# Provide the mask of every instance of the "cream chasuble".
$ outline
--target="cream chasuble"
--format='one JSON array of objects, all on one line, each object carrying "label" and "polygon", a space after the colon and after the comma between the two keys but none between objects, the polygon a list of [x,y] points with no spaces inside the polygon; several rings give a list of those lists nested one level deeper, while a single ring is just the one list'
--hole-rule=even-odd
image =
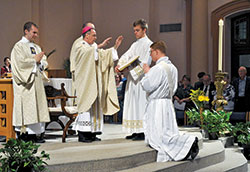
[{"label": "cream chasuble", "polygon": [[[76,56],[78,55],[78,51],[77,51],[79,44],[83,44],[84,40],[83,42],[83,37],[81,36],[75,40],[72,46],[70,54],[70,71],[72,75],[72,81],[73,79],[72,86],[72,91],[75,96],[76,92],[76,89],[74,83],[75,85],[75,65],[76,67],[75,62]],[[97,47],[97,44],[95,43],[91,46]]]},{"label": "cream chasuble", "polygon": [[172,101],[172,97],[177,88],[178,77],[178,73],[176,68],[170,61],[167,57],[162,57],[157,61],[155,66],[151,68],[149,72],[144,77],[141,82],[143,88],[148,94],[147,98],[148,102],[146,108],[144,120],[145,136],[145,142],[151,146],[158,151],[157,156],[157,162],[173,161],[177,161],[181,160],[186,156],[190,149],[196,137],[185,134],[180,136],[176,120],[175,112],[174,107]]},{"label": "cream chasuble", "polygon": [[[11,54],[13,81],[14,98],[13,115],[13,125],[20,127],[16,129],[19,130],[21,126],[26,125],[28,134],[38,134],[44,131],[44,122],[48,122],[50,121],[45,92],[43,83],[42,78],[43,80],[42,70],[40,70],[40,66],[37,65],[34,56],[41,52],[41,48],[37,45],[33,43],[28,41],[24,36],[19,42],[17,42],[12,50]],[[44,55],[41,61],[41,65],[42,65],[44,69],[47,65],[46,58]]]},{"label": "cream chasuble", "polygon": [[[127,77],[127,81],[126,86],[123,113],[123,130],[129,133],[139,133],[144,132],[143,125],[143,118],[145,110],[146,104],[146,92],[142,89],[141,84],[139,84],[142,77],[135,81],[129,73]],[[120,65],[132,58],[136,56],[140,56],[139,59],[141,62],[141,66],[144,62],[145,63],[149,65],[151,64],[150,50],[150,46],[153,42],[146,36],[142,38],[133,43],[126,53],[122,55],[120,59],[119,60],[118,65]]]},{"label": "cream chasuble", "polygon": [[95,45],[89,45],[86,41],[80,42],[80,41],[74,45],[75,53],[74,59],[75,67],[75,79],[74,84],[76,89],[77,101],[77,107],[79,114],[76,119],[73,125],[73,129],[82,131],[86,131],[97,132],[102,131],[103,123],[103,114],[111,115],[119,111],[119,106],[116,89],[114,73],[113,64],[112,54],[113,48],[107,50],[97,49]]}]

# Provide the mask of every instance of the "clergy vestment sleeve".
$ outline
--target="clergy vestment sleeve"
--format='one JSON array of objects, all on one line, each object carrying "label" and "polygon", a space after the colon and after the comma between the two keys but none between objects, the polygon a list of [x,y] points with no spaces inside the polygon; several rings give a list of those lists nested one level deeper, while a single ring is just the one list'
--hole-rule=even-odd
[{"label": "clergy vestment sleeve", "polygon": [[162,70],[157,66],[153,67],[152,67],[149,72],[145,74],[145,75],[141,82],[143,89],[147,92],[151,92],[157,89],[161,83],[162,81],[162,79],[161,79],[163,75],[164,70]]},{"label": "clergy vestment sleeve", "polygon": [[125,63],[127,63],[130,58],[133,57],[133,48],[134,50],[133,46],[134,48],[133,44],[134,46],[134,42],[129,49],[123,54],[119,60],[118,65],[120,66]]},{"label": "clergy vestment sleeve", "polygon": [[115,61],[119,59],[118,56],[117,50],[114,48],[112,48],[112,55],[113,61]]},{"label": "clergy vestment sleeve", "polygon": [[34,68],[34,64],[36,64],[36,62],[34,58],[26,52],[27,50],[23,48],[22,43],[18,42],[14,47],[11,53],[12,65],[12,70],[15,74],[13,78],[14,78],[16,83],[19,84],[25,83],[30,83],[32,82],[34,78],[32,79],[31,75]]}]

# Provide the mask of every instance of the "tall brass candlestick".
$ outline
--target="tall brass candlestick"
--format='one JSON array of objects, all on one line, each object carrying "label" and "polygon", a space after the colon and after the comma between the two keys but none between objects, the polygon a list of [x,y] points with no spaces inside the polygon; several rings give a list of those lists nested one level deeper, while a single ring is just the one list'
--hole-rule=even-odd
[{"label": "tall brass candlestick", "polygon": [[227,105],[228,102],[224,99],[223,92],[223,88],[225,84],[226,86],[226,81],[225,83],[224,78],[227,73],[226,72],[222,72],[220,71],[215,74],[215,83],[217,95],[216,96],[216,100],[215,100],[212,102],[213,106],[216,105],[216,111],[220,111],[224,109],[223,106],[223,105]]},{"label": "tall brass candlestick", "polygon": [[226,83],[224,80],[225,75],[227,74],[226,72],[222,72],[222,60],[223,36],[223,27],[224,23],[222,19],[220,19],[218,23],[219,27],[219,34],[218,51],[218,71],[215,75],[215,84],[217,93],[216,98],[217,99],[212,102],[213,106],[216,105],[216,111],[224,110],[223,105],[226,105],[228,102],[224,99],[223,92],[223,88]]}]

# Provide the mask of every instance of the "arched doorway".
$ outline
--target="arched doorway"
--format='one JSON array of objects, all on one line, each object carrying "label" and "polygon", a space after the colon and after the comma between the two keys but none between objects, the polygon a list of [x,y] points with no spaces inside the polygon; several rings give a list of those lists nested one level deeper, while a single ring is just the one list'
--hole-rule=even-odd
[{"label": "arched doorway", "polygon": [[[248,53],[249,55],[249,70],[250,68],[250,52],[247,51],[250,46],[248,41],[248,48],[246,44],[243,45],[243,42],[247,42],[246,36],[249,40],[249,20],[249,15],[250,5],[250,1],[246,0],[239,0],[237,1],[233,1],[222,6],[213,11],[211,17],[211,26],[213,49],[212,47],[213,53],[213,74],[217,73],[218,59],[218,21],[222,18],[226,22],[225,24],[226,32],[224,40],[224,48],[226,48],[225,53],[223,58],[224,68],[223,70],[229,72],[231,75],[231,77],[237,77],[238,75],[237,71],[239,66],[243,65],[247,66]],[[250,69],[249,72],[250,75]]]},{"label": "arched doorway", "polygon": [[249,12],[242,14],[240,13],[234,17],[231,18],[231,74],[232,78],[237,77],[238,75],[238,69],[240,66],[244,66],[248,69],[248,74],[250,74],[250,12]]}]

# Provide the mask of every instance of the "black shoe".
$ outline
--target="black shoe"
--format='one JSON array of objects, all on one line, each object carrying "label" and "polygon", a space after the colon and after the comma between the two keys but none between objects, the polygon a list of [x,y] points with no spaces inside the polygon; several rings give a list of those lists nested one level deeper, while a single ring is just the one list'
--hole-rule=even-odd
[{"label": "black shoe", "polygon": [[199,152],[198,142],[198,138],[196,137],[195,136],[195,140],[192,145],[188,153],[184,159],[182,160],[187,160],[189,157],[190,155],[193,160],[197,155]]},{"label": "black shoe", "polygon": [[41,138],[36,138],[35,143],[45,143],[46,142],[45,139]]},{"label": "black shoe", "polygon": [[199,151],[198,142],[198,138],[196,137],[191,149],[191,158],[193,159],[198,155]]},{"label": "black shoe", "polygon": [[137,135],[133,138],[131,139],[134,141],[138,141],[146,139],[145,138],[145,137],[144,133],[140,133],[136,134]]},{"label": "black shoe", "polygon": [[93,137],[92,140],[93,141],[101,141],[101,139],[97,137]]},{"label": "black shoe", "polygon": [[80,139],[79,137],[78,141],[81,142],[89,143],[92,142],[92,139],[82,138]]},{"label": "black shoe", "polygon": [[80,142],[84,142],[88,143],[92,142],[92,140],[91,133],[89,132],[84,132],[78,131],[78,141]]},{"label": "black shoe", "polygon": [[191,148],[188,153],[185,157],[184,159],[183,157],[183,160],[187,160],[188,158],[191,154]]},{"label": "black shoe", "polygon": [[21,135],[21,133],[17,131],[16,133],[17,135],[17,139],[22,140],[26,142],[30,141],[29,137],[28,136],[27,131],[26,133],[22,133]]},{"label": "black shoe", "polygon": [[127,139],[134,139],[132,138],[136,137],[137,134],[136,133],[132,133],[134,134],[124,137]]},{"label": "black shoe", "polygon": [[46,142],[44,138],[45,132],[44,132],[39,135],[41,136],[36,136],[35,141],[35,143],[45,143]]}]

